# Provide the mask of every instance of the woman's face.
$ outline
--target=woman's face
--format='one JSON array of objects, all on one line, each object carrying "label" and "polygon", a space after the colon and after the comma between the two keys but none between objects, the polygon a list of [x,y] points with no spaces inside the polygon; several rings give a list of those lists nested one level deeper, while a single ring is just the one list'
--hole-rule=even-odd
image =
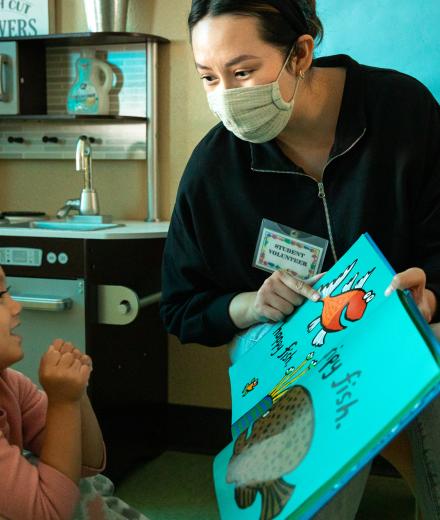
[{"label": "woman's face", "polygon": [[21,346],[22,338],[13,332],[16,327],[20,324],[20,319],[21,305],[12,298],[7,290],[5,273],[0,266],[0,371],[19,361],[23,358],[23,352]]},{"label": "woman's face", "polygon": [[[276,80],[283,66],[285,58],[280,49],[262,40],[258,30],[259,20],[252,16],[221,15],[214,17],[205,17],[194,26],[192,33],[192,45],[196,66],[202,80],[207,94],[221,88],[221,90],[267,84]],[[295,84],[295,75],[286,68],[278,80],[283,98],[287,101],[292,98]]]}]

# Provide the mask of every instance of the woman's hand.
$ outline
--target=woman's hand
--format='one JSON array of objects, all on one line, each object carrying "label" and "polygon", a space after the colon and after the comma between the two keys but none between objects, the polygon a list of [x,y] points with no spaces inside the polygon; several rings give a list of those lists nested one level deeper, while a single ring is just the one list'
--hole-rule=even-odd
[{"label": "woman's hand", "polygon": [[271,321],[275,322],[280,321],[293,312],[295,308],[301,305],[306,298],[317,302],[320,298],[320,294],[311,287],[317,280],[323,276],[323,272],[305,281],[298,279],[287,269],[275,271],[269,278],[268,277],[258,291],[239,294],[232,300],[229,308],[229,312],[232,320],[237,327],[244,329],[256,323]]},{"label": "woman's hand", "polygon": [[420,311],[427,321],[429,323],[434,315],[437,307],[437,302],[435,294],[430,290],[426,288],[426,274],[421,268],[411,268],[395,275],[387,289],[384,291],[386,296],[390,295],[394,290],[398,289],[402,290],[409,289]]}]

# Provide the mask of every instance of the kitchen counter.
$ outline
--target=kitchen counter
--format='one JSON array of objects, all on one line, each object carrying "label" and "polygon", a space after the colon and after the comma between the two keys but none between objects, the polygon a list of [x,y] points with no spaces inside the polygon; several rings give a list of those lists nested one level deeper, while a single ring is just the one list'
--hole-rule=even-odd
[{"label": "kitchen counter", "polygon": [[163,238],[167,236],[169,226],[169,222],[165,221],[159,222],[148,222],[142,221],[129,220],[125,221],[115,221],[114,224],[120,224],[120,226],[107,229],[91,231],[56,230],[40,229],[30,227],[6,226],[0,226],[0,236],[35,237],[58,238],[81,239],[106,240],[113,239],[134,239],[157,238]]}]

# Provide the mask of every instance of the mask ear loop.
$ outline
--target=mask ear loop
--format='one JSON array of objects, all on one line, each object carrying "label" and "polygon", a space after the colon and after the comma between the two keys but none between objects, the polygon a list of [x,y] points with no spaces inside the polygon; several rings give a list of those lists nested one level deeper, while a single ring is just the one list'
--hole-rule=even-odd
[{"label": "mask ear loop", "polygon": [[301,69],[297,78],[297,79],[293,95],[291,101],[290,99],[290,103],[294,106],[295,100],[300,82],[305,79],[305,75],[303,71]]},{"label": "mask ear loop", "polygon": [[291,49],[277,77],[275,81],[278,82],[281,75],[285,69],[290,59],[295,48],[295,44],[294,44]]},{"label": "mask ear loop", "polygon": [[[297,79],[293,95],[290,101],[289,102],[293,104],[294,104],[300,81],[305,79],[305,72],[300,69]],[[295,44],[294,44],[291,49],[278,76],[276,80],[277,83],[282,73],[286,67],[295,48]]]}]

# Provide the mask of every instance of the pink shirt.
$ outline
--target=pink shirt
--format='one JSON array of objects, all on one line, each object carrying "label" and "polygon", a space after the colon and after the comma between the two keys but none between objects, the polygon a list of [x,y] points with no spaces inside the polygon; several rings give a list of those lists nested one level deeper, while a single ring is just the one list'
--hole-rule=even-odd
[{"label": "pink shirt", "polygon": [[[34,466],[21,454],[23,449],[28,450],[37,456],[40,454],[47,410],[47,395],[41,391],[24,375],[12,369],[0,371],[0,515],[12,520],[66,520],[71,518],[80,496],[78,486],[64,474],[40,461]],[[84,468],[87,475],[98,473],[102,468],[96,470]]]}]

